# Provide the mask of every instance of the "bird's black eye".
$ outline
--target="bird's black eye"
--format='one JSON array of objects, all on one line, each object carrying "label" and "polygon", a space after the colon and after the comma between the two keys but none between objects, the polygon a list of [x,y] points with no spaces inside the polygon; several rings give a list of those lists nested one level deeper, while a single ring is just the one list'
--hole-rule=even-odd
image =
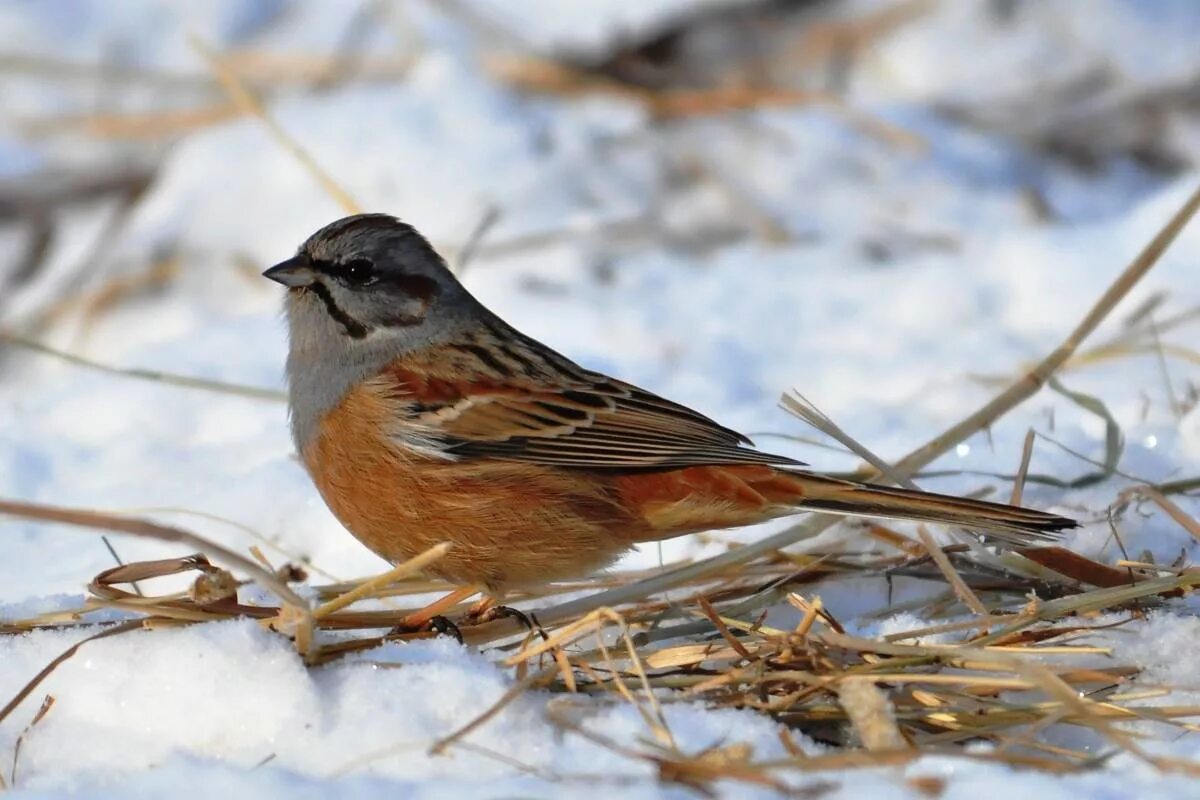
[{"label": "bird's black eye", "polygon": [[374,282],[376,278],[374,266],[370,260],[365,258],[356,258],[343,264],[341,272],[347,282],[354,285],[363,286]]}]

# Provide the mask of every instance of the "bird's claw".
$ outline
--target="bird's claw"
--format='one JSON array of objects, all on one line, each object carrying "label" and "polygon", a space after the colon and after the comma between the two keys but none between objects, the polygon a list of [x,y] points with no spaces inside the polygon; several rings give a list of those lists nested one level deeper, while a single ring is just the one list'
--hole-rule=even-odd
[{"label": "bird's claw", "polygon": [[456,624],[446,617],[441,615],[436,615],[430,619],[425,628],[441,636],[447,636],[455,639],[459,644],[463,644],[464,642],[460,629]]},{"label": "bird's claw", "polygon": [[476,614],[469,615],[470,621],[474,624],[481,624],[507,618],[516,619],[526,630],[534,630],[534,624],[525,613],[517,609],[503,605],[493,605]]}]

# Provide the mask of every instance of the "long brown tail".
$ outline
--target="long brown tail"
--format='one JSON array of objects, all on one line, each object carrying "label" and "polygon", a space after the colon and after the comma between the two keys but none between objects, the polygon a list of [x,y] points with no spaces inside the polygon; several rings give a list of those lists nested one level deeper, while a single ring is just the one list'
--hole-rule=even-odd
[{"label": "long brown tail", "polygon": [[[790,473],[779,470],[766,485],[751,483],[752,487],[777,501],[781,500],[797,508],[848,515],[889,518],[954,525],[983,531],[995,538],[1015,546],[1026,546],[1055,540],[1059,531],[1078,527],[1077,521],[1065,517],[1015,506],[911,490],[857,483],[809,473]],[[792,496],[780,496],[776,489],[783,489]]]}]

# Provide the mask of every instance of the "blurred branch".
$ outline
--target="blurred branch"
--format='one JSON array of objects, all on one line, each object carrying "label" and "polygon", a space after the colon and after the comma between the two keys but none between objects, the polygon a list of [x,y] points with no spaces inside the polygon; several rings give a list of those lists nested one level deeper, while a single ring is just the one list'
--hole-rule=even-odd
[{"label": "blurred branch", "polygon": [[246,386],[208,379],[180,375],[140,368],[121,368],[95,361],[82,356],[57,349],[45,344],[11,333],[0,331],[0,342],[15,346],[60,360],[73,365],[108,374],[158,382],[182,387],[264,400],[281,402],[287,399],[283,392],[262,388]]},{"label": "blurred branch", "polygon": [[216,77],[234,102],[245,112],[258,118],[278,144],[293,156],[317,182],[342,208],[348,214],[361,213],[361,208],[331,175],[320,166],[308,151],[289,135],[267,111],[259,100],[214,50],[196,36],[190,36],[190,43],[210,64]]},{"label": "blurred branch", "polygon": [[134,206],[150,186],[157,172],[156,167],[137,163],[79,169],[48,169],[32,174],[0,180],[0,222],[14,221],[26,224],[29,235],[22,250],[0,275],[0,289],[11,290],[30,282],[44,265],[55,243],[58,212],[77,206],[96,203],[116,203],[115,212],[88,248],[85,263],[77,268],[70,282],[74,286],[77,275],[101,259],[117,239]]},{"label": "blurred branch", "polygon": [[0,178],[0,221],[41,217],[64,206],[73,205],[116,196],[139,195],[150,185],[158,169],[153,165],[133,163],[82,169],[49,169],[26,175]]},{"label": "blurred branch", "polygon": [[[192,89],[198,92],[218,92],[221,85],[210,75],[202,73],[174,72],[113,64],[102,65],[43,56],[20,54],[0,54],[0,73],[24,73],[42,77],[94,82],[98,72],[103,71],[105,80],[118,84],[134,84],[167,89]],[[323,55],[276,53],[243,50],[225,53],[221,58],[245,83],[260,90],[282,85],[323,85],[345,65],[345,54]],[[405,77],[412,67],[414,55],[397,57],[374,56],[357,59],[353,73],[355,80],[390,81]]]}]

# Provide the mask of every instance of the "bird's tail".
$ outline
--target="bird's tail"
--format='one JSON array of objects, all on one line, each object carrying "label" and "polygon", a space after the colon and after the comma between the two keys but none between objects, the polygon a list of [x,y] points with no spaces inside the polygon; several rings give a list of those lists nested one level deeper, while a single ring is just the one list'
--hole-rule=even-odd
[{"label": "bird's tail", "polygon": [[859,483],[808,473],[793,473],[779,470],[764,484],[750,483],[753,488],[776,502],[782,501],[795,508],[846,515],[887,518],[953,525],[985,532],[995,539],[1014,546],[1028,546],[1055,540],[1057,532],[1079,526],[1076,521],[1065,517],[1021,507],[906,489]]}]

